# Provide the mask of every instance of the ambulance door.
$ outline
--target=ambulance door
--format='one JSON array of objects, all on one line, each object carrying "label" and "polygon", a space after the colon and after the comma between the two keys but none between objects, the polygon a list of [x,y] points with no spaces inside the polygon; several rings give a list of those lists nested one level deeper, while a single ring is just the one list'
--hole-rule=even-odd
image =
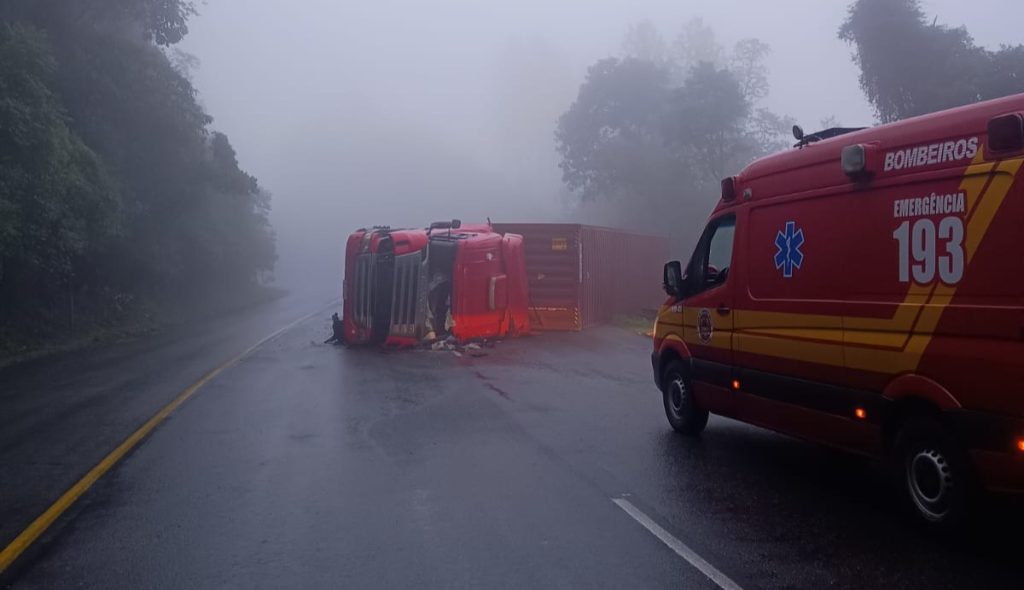
[{"label": "ambulance door", "polygon": [[[692,356],[692,376],[699,394],[703,391],[713,396],[715,388],[729,389],[732,381],[733,352],[732,348],[734,292],[737,281],[731,277],[734,257],[736,230],[736,216],[730,213],[711,219],[686,270],[684,310],[684,338]],[[714,400],[707,400],[709,408],[718,411],[725,410]]]},{"label": "ambulance door", "polygon": [[794,435],[834,443],[846,436],[841,429],[850,424],[857,403],[851,403],[844,364],[843,295],[850,274],[862,264],[857,247],[862,240],[849,228],[861,213],[860,195],[829,191],[816,194],[808,191],[797,197],[781,195],[750,204],[743,229],[743,289],[737,293],[733,344],[739,392],[737,402],[741,420]]}]

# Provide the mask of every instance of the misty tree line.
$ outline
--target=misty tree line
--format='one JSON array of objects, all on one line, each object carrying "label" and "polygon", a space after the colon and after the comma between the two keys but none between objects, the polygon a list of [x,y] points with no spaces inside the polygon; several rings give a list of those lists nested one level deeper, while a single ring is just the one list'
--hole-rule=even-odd
[{"label": "misty tree line", "polygon": [[[928,19],[917,0],[859,0],[850,7],[848,18],[839,31],[840,38],[852,44],[855,50],[855,61],[861,69],[860,84],[881,122],[885,123],[980,101],[1024,92],[1024,45],[1004,45],[996,52],[977,46],[965,27],[949,27]],[[992,13],[990,18],[1000,18],[999,14]]]},{"label": "misty tree line", "polygon": [[[600,60],[590,68],[574,103],[559,119],[555,134],[563,181],[585,207],[597,202],[611,207],[618,223],[672,236],[675,248],[688,248],[717,198],[721,178],[734,174],[753,159],[787,146],[792,119],[759,106],[770,90],[764,61],[771,49],[758,39],[744,39],[729,50],[717,42],[714,32],[699,19],[693,19],[670,40],[649,20],[634,24],[626,31],[621,56]],[[976,46],[965,27],[953,28],[928,21],[918,0],[856,0],[837,34],[854,48],[854,61],[861,68],[860,85],[882,123],[1024,91],[1024,45],[1004,46],[995,52]],[[824,128],[839,124],[831,117],[822,122]]]},{"label": "misty tree line", "polygon": [[274,236],[268,223],[269,195],[240,167],[227,136],[210,130],[211,118],[198,103],[183,59],[171,48],[187,34],[187,21],[196,11],[189,0],[4,0],[0,5],[0,343],[28,342],[65,329],[71,312],[76,309],[79,318],[99,322],[140,306],[158,310],[183,299],[194,300],[210,292],[231,292],[254,284],[275,261]]},{"label": "misty tree line", "polygon": [[586,203],[603,199],[618,203],[618,222],[684,239],[702,222],[713,201],[709,196],[718,194],[720,180],[754,158],[783,147],[782,139],[793,121],[758,106],[769,90],[764,60],[770,51],[766,44],[756,39],[744,39],[728,50],[718,43],[712,30],[697,18],[686,24],[670,44],[649,20],[632,25],[624,37],[622,56],[604,59],[591,66],[574,103],[561,117],[555,133],[564,183]]}]

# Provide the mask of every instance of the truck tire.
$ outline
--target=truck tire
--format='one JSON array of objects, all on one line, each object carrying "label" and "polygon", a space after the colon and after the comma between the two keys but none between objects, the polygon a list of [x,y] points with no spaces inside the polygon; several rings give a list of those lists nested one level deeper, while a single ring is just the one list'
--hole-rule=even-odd
[{"label": "truck tire", "polygon": [[937,532],[948,532],[958,530],[966,524],[976,492],[976,482],[967,454],[958,442],[943,427],[937,419],[926,417],[910,419],[899,432],[894,447],[894,475],[908,508],[922,525]]},{"label": "truck tire", "polygon": [[705,428],[709,417],[709,412],[699,406],[693,394],[690,380],[687,376],[687,365],[681,361],[671,361],[663,374],[662,385],[664,409],[669,422],[675,431],[686,435],[693,436],[699,435]]}]

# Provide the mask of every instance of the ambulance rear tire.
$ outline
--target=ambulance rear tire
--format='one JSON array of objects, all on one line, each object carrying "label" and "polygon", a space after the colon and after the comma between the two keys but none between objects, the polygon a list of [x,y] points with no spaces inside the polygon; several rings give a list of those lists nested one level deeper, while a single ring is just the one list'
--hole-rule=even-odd
[{"label": "ambulance rear tire", "polygon": [[936,419],[919,416],[908,421],[899,432],[894,449],[894,474],[907,506],[922,525],[937,532],[950,532],[958,530],[966,526],[976,492],[977,486],[967,453]]},{"label": "ambulance rear tire", "polygon": [[670,424],[675,431],[689,436],[699,435],[705,428],[709,418],[709,412],[699,406],[693,394],[691,382],[687,376],[687,365],[677,360],[671,362],[665,371],[662,382],[663,386],[663,400],[666,416]]}]

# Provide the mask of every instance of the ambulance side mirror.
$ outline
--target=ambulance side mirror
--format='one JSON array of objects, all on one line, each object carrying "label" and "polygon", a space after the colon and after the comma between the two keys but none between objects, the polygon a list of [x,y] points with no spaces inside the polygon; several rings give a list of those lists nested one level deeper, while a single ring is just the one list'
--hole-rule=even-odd
[{"label": "ambulance side mirror", "polygon": [[663,288],[668,296],[679,298],[683,296],[683,281],[681,263],[678,260],[669,262],[664,265],[663,276]]}]

